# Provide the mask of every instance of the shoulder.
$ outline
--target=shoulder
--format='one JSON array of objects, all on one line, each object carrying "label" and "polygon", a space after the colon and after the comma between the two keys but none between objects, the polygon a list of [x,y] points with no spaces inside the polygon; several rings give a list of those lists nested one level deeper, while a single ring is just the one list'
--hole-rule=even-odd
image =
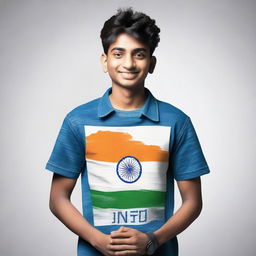
[{"label": "shoulder", "polygon": [[177,107],[167,102],[161,101],[162,100],[157,100],[159,111],[160,119],[165,122],[172,123],[170,124],[184,123],[190,118],[187,114]]},{"label": "shoulder", "polygon": [[100,97],[80,105],[73,109],[66,115],[66,120],[67,118],[69,122],[75,125],[83,123],[86,120],[88,120],[97,116],[99,100],[100,100]]}]

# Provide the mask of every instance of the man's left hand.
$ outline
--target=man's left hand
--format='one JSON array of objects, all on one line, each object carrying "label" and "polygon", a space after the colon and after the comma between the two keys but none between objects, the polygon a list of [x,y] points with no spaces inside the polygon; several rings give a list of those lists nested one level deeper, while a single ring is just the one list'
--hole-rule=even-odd
[{"label": "man's left hand", "polygon": [[136,256],[145,255],[145,251],[147,243],[149,240],[148,236],[146,234],[135,229],[125,227],[121,227],[116,231],[111,232],[110,237],[111,235],[111,242],[110,249],[114,251],[114,255],[123,255]]}]

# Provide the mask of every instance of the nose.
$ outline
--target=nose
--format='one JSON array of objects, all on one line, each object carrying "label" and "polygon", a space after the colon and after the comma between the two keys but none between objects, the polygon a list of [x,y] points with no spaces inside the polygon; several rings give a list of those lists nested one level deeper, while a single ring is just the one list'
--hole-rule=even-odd
[{"label": "nose", "polygon": [[124,68],[129,69],[134,69],[135,67],[135,62],[132,56],[131,55],[127,55],[123,60],[123,64],[122,64]]}]

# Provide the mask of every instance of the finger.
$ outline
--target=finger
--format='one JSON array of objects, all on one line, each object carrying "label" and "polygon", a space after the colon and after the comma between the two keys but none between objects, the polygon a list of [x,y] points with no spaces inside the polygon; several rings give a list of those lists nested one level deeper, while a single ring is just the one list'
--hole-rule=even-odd
[{"label": "finger", "polygon": [[109,245],[108,248],[109,250],[114,251],[119,251],[132,250],[136,250],[137,248],[136,246],[132,245]]},{"label": "finger", "polygon": [[124,232],[129,230],[130,229],[124,226],[122,226],[118,229],[123,232]]},{"label": "finger", "polygon": [[113,231],[110,233],[115,232],[117,233],[129,231],[130,229],[126,227],[122,226],[118,229],[119,230]]},{"label": "finger", "polygon": [[138,256],[139,254],[137,250],[125,250],[123,251],[116,251],[114,254],[114,255],[118,255],[123,256],[121,255],[130,256]]},{"label": "finger", "polygon": [[132,243],[131,239],[127,238],[121,238],[123,239],[117,238],[113,238],[115,239],[111,239],[110,244],[115,245],[128,245],[132,244]]},{"label": "finger", "polygon": [[116,231],[121,232],[126,228],[123,226],[122,226]]},{"label": "finger", "polygon": [[124,232],[116,231],[112,231],[110,235],[112,239],[113,238],[128,238],[132,236],[131,232],[129,231],[122,231]]}]

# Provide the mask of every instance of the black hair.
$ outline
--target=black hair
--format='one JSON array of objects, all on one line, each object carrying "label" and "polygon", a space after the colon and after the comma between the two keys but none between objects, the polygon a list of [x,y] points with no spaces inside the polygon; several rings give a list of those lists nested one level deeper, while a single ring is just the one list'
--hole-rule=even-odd
[{"label": "black hair", "polygon": [[139,12],[134,12],[130,6],[129,8],[123,9],[119,8],[116,15],[114,15],[109,19],[105,22],[100,35],[102,42],[103,48],[106,55],[110,45],[116,40],[117,36],[122,33],[126,33],[130,35],[140,42],[146,44],[150,49],[150,54],[152,55],[160,40],[159,35],[160,31],[159,27],[155,24],[155,20],[150,18],[149,16],[143,13]]}]

